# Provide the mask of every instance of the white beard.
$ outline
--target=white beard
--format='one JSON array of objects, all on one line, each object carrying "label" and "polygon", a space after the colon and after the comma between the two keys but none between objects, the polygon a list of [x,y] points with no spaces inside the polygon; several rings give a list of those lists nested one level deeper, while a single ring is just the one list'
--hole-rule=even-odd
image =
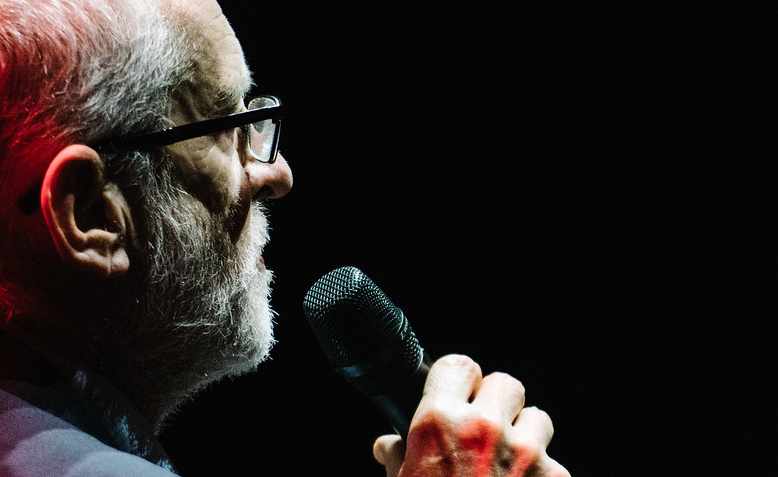
[{"label": "white beard", "polygon": [[237,289],[232,291],[233,295],[240,293],[246,298],[232,326],[238,327],[238,339],[243,342],[236,348],[244,350],[244,356],[238,355],[238,359],[230,365],[227,375],[237,375],[254,370],[258,364],[266,360],[275,341],[273,335],[274,313],[270,306],[272,272],[264,268],[264,264],[260,265],[262,258],[262,251],[269,238],[266,218],[259,206],[253,205],[248,216],[244,234],[238,244],[239,255]]},{"label": "white beard", "polygon": [[274,313],[270,306],[272,272],[260,265],[262,251],[268,240],[268,224],[261,205],[253,202],[237,243],[231,243],[222,218],[213,218],[200,203],[187,194],[178,191],[147,201],[149,219],[147,252],[148,262],[147,285],[140,311],[144,322],[167,323],[160,331],[167,335],[157,340],[162,347],[174,347],[184,354],[168,372],[180,378],[180,387],[187,395],[224,376],[236,376],[255,370],[258,364],[267,359],[274,343],[273,330]]}]

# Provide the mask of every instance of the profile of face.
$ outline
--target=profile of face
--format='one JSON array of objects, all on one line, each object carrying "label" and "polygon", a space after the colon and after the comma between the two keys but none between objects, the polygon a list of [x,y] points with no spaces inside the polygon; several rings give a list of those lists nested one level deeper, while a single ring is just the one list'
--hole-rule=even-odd
[{"label": "profile of face", "polygon": [[[181,190],[174,178],[163,179],[152,187],[148,187],[140,205],[145,215],[140,235],[145,237],[140,247],[130,252],[139,265],[133,278],[141,284],[135,305],[127,308],[133,313],[132,321],[147,329],[152,336],[143,341],[147,344],[160,340],[159,349],[165,349],[166,344],[186,345],[177,350],[204,384],[225,375],[234,375],[249,371],[266,358],[274,341],[272,331],[273,313],[269,303],[272,274],[263,264],[262,250],[268,240],[268,226],[263,206],[256,202],[251,203],[239,240],[234,243],[227,225],[231,217],[222,214],[206,215],[188,193]],[[171,357],[162,354],[166,362],[162,368],[171,366]]]},{"label": "profile of face", "polygon": [[[281,154],[274,164],[259,163],[249,156],[237,129],[174,144],[167,148],[168,160],[130,201],[136,223],[138,240],[128,252],[132,264],[128,278],[138,291],[129,303],[119,303],[134,331],[126,334],[140,340],[153,350],[144,355],[145,365],[165,369],[187,369],[187,387],[193,382],[199,387],[223,376],[240,374],[252,370],[267,357],[273,343],[273,313],[269,302],[272,273],[265,268],[262,252],[269,239],[266,212],[261,200],[280,198],[291,190],[292,172]],[[204,45],[197,69],[199,76],[175,95],[172,120],[178,125],[213,117],[214,91],[223,90],[245,93],[252,84],[240,45],[216,2],[170,1],[166,6]],[[116,289],[116,297],[128,296],[127,290]],[[244,104],[234,104],[235,112],[245,109]]]}]

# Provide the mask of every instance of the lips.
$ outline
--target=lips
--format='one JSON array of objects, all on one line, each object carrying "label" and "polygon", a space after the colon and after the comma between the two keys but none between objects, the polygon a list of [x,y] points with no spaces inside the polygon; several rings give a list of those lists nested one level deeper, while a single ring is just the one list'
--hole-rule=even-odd
[{"label": "lips", "polygon": [[266,270],[266,266],[264,258],[261,256],[259,256],[257,260],[257,265],[260,270]]}]

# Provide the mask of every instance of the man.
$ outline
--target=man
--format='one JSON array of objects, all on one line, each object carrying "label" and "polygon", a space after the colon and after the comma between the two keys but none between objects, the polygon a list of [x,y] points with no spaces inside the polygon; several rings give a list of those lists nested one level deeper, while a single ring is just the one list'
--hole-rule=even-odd
[{"label": "man", "polygon": [[[289,165],[277,151],[281,105],[274,97],[245,98],[252,83],[240,46],[216,1],[0,0],[0,319],[0,475],[172,475],[173,467],[155,438],[167,416],[198,389],[223,377],[253,371],[267,356],[273,343],[269,288],[271,277],[260,255],[269,237],[262,202],[286,196],[293,184]],[[381,436],[374,445],[374,455],[392,476],[495,475],[569,475],[544,452],[553,431],[549,416],[534,408],[523,408],[524,389],[517,380],[500,372],[483,377],[477,364],[465,356],[447,356],[433,366],[406,445],[395,436]]]}]

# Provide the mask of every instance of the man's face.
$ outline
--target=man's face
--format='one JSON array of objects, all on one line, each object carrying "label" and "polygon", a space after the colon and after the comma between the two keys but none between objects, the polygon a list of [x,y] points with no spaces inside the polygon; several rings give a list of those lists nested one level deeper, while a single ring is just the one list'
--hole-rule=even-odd
[{"label": "man's face", "polygon": [[[175,144],[168,148],[172,166],[152,184],[146,184],[140,207],[143,217],[139,222],[141,245],[136,257],[143,263],[143,289],[137,312],[142,326],[157,326],[171,342],[185,342],[193,372],[207,382],[226,374],[236,374],[253,369],[268,353],[272,344],[272,314],[269,304],[270,272],[265,268],[261,253],[268,239],[267,224],[263,208],[251,198],[278,198],[288,193],[292,183],[291,171],[282,155],[273,165],[252,161],[245,152],[237,129]],[[172,119],[180,125],[241,110],[244,104],[234,104],[231,111],[214,111],[219,90],[247,92],[250,80],[241,47],[216,2],[187,2],[169,1],[169,13],[202,42],[194,80],[183,88],[175,98]],[[165,354],[158,359],[175,359]]]}]

